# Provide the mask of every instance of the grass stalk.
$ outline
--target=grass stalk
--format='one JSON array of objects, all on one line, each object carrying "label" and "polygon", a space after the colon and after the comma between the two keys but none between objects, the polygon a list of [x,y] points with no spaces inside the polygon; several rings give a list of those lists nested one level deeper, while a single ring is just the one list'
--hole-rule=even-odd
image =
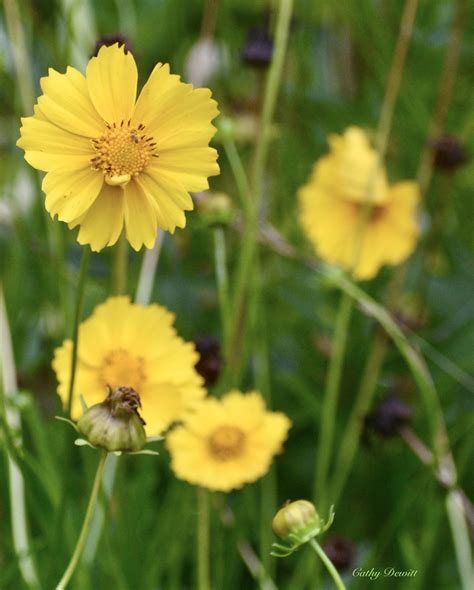
[{"label": "grass stalk", "polygon": [[73,343],[71,361],[71,370],[69,384],[66,410],[68,415],[70,415],[73,403],[74,388],[77,363],[77,357],[79,341],[79,328],[83,311],[85,287],[91,252],[89,246],[84,246],[82,253],[76,296],[76,301],[72,339]]},{"label": "grass stalk", "polygon": [[[22,472],[12,453],[8,453],[8,467],[11,519],[11,524],[14,550],[17,556],[19,568],[23,579],[28,588],[35,590],[41,586],[33,558],[29,538],[25,497],[25,485]],[[0,390],[3,394],[0,399],[1,405],[0,409],[4,415],[7,427],[12,434],[15,450],[20,449],[22,445],[21,424],[21,416],[13,401],[18,389],[11,337],[2,286],[0,283],[0,363],[1,385]]]}]

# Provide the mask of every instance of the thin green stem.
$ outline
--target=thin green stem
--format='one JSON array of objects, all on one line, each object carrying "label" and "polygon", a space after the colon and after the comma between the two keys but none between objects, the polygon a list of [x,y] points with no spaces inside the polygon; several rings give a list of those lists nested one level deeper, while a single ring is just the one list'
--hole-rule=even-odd
[{"label": "thin green stem", "polygon": [[71,361],[71,370],[69,384],[67,403],[67,414],[70,415],[72,409],[77,360],[77,355],[79,340],[79,327],[82,315],[83,309],[85,285],[90,258],[90,248],[85,246],[82,254],[76,297],[76,304],[72,337],[73,343]]},{"label": "thin green stem", "polygon": [[213,229],[214,247],[214,255],[216,279],[222,330],[225,356],[227,356],[229,344],[230,326],[231,317],[230,312],[229,285],[227,267],[226,245],[225,238],[225,233],[221,226]]},{"label": "thin green stem", "polygon": [[352,298],[347,294],[343,292],[336,321],[332,353],[327,378],[321,413],[320,432],[315,473],[314,492],[314,498],[324,511],[327,482],[330,460],[334,442],[334,430],[338,399],[350,320],[353,307]]},{"label": "thin green stem", "polygon": [[198,486],[197,491],[198,517],[197,520],[197,557],[198,579],[198,590],[210,590],[209,553],[209,539],[210,535],[209,512],[209,502],[208,491]]},{"label": "thin green stem", "polygon": [[334,581],[335,585],[338,590],[345,590],[345,586],[337,570],[316,540],[314,538],[309,541],[311,546],[319,557],[325,566]]},{"label": "thin green stem", "polygon": [[123,231],[115,247],[113,267],[113,291],[115,295],[121,295],[127,293],[127,282],[128,260],[128,243],[126,238],[125,231]]},{"label": "thin green stem", "polygon": [[56,587],[56,590],[64,590],[67,586],[77,566],[88,535],[97,500],[98,495],[102,481],[102,477],[108,454],[104,449],[101,453],[91,493],[85,516],[79,537],[71,559],[60,581]]},{"label": "thin green stem", "polygon": [[[250,183],[250,199],[245,198],[247,205],[244,210],[245,216],[245,228],[238,266],[233,305],[233,324],[231,333],[230,344],[229,366],[234,380],[238,380],[241,367],[242,349],[244,338],[248,292],[255,254],[257,250],[258,218],[263,190],[263,182],[269,146],[271,126],[281,81],[288,39],[293,4],[293,0],[281,0],[278,5],[278,10],[274,49],[265,90],[258,137],[252,164]],[[244,181],[245,176],[235,168],[240,179],[239,191],[243,195],[248,194]],[[234,164],[238,161],[233,158]]]},{"label": "thin green stem", "polygon": [[245,218],[248,218],[249,214],[249,210],[252,206],[251,201],[251,189],[243,163],[234,140],[224,133],[223,136],[223,147],[230,165],[231,171],[235,181],[241,205],[244,211]]}]

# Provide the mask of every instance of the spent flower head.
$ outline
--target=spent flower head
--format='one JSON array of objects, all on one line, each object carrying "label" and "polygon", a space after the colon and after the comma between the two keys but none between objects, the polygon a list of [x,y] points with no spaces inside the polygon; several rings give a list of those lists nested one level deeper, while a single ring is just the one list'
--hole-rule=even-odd
[{"label": "spent flower head", "polygon": [[85,76],[70,66],[63,75],[52,69],[41,81],[42,94],[35,106],[33,116],[22,119],[21,136],[17,145],[25,150],[25,158],[33,167],[46,172],[42,187],[46,195],[45,207],[51,215],[68,224],[70,228],[80,227],[78,241],[97,251],[116,242],[125,226],[126,238],[135,250],[153,247],[158,228],[172,232],[186,223],[184,211],[194,209],[189,191],[200,191],[208,188],[208,177],[218,174],[217,151],[207,146],[216,131],[211,122],[218,114],[217,105],[208,89],[195,89],[170,73],[169,66],[158,63],[137,99],[137,67],[132,54],[116,44],[101,47],[97,56],[89,61]]}]

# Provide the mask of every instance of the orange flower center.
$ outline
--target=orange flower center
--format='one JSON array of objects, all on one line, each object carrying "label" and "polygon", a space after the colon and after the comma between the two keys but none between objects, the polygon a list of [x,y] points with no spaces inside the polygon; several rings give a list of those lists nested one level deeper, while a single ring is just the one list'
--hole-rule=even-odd
[{"label": "orange flower center", "polygon": [[136,391],[139,392],[146,379],[144,368],[144,362],[143,358],[135,356],[125,349],[116,349],[107,354],[104,359],[100,371],[100,378],[104,386],[109,386],[113,389],[121,387],[130,387]]},{"label": "orange flower center", "polygon": [[208,443],[209,451],[216,460],[221,461],[226,461],[234,459],[242,455],[245,444],[245,435],[243,431],[235,426],[223,425],[214,431],[209,438]]},{"label": "orange flower center", "polygon": [[135,176],[139,175],[146,167],[152,157],[158,157],[155,144],[152,137],[146,135],[144,126],[140,124],[137,128],[130,128],[131,122],[126,123],[122,122],[121,126],[107,124],[107,129],[102,136],[92,141],[95,154],[91,161],[91,165],[94,170],[102,171],[108,184],[114,186],[125,186]]},{"label": "orange flower center", "polygon": [[365,210],[369,205],[365,204],[351,203],[351,207],[352,206],[357,217],[364,220],[364,216],[368,216],[366,218],[368,223],[375,223],[381,219],[385,215],[386,207],[382,205],[370,205],[370,211]]}]

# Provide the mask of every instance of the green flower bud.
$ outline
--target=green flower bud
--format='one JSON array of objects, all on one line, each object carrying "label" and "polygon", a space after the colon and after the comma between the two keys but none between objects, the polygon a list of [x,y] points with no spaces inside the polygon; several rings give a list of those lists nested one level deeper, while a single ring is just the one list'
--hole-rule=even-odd
[{"label": "green flower bud", "polygon": [[235,216],[235,212],[231,198],[225,192],[215,192],[209,191],[199,202],[198,208],[202,221],[209,226],[225,226],[231,224]]},{"label": "green flower bud", "polygon": [[314,505],[310,502],[306,500],[298,500],[287,504],[280,509],[275,516],[272,522],[272,528],[274,533],[281,538],[286,539],[292,534],[299,536],[307,531],[319,527],[320,519]]},{"label": "green flower bud", "polygon": [[77,423],[77,429],[93,446],[105,449],[109,452],[121,451],[126,452],[138,452],[146,445],[146,434],[143,426],[144,422],[138,413],[138,409],[141,405],[140,398],[137,392],[129,387],[120,387],[114,390],[109,387],[109,394],[103,402],[92,406],[87,410]]}]

